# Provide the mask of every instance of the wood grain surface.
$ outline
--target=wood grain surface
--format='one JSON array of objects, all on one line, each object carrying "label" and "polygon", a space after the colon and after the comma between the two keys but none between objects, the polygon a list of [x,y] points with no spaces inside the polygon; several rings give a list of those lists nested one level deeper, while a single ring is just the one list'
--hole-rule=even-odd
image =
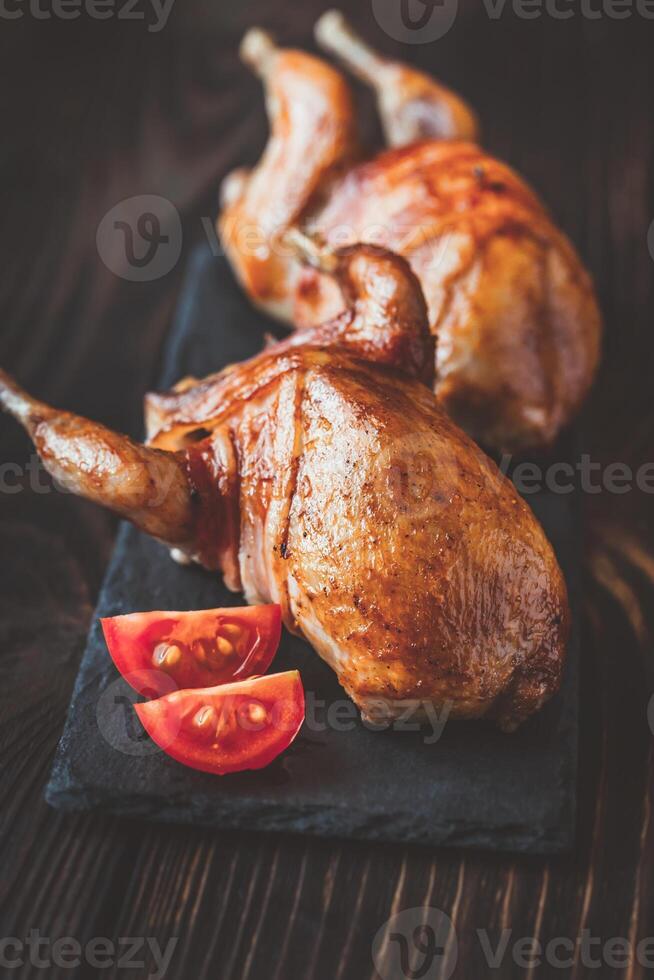
[{"label": "wood grain surface", "polygon": [[[519,966],[509,952],[498,971],[491,971],[482,954],[477,930],[539,938],[622,937],[635,943],[654,933],[654,822],[651,817],[653,762],[648,707],[654,684],[654,541],[652,494],[641,491],[584,493],[585,553],[580,801],[577,849],[568,858],[530,861],[475,853],[207,832],[52,812],[41,799],[115,528],[112,518],[52,488],[31,461],[29,444],[8,418],[0,421],[0,595],[1,937],[26,938],[33,929],[50,938],[143,937],[178,940],[167,975],[178,980],[313,980],[363,980],[377,976],[370,949],[378,928],[393,912],[429,904],[451,916],[459,939],[454,977],[646,977],[650,970],[640,962],[591,968],[579,952],[573,967]],[[2,227],[0,247],[0,363],[40,396],[138,435],[142,394],[157,372],[159,352],[181,282],[184,257],[204,234],[201,218],[215,215],[219,179],[234,164],[255,159],[266,134],[261,92],[235,57],[237,41],[246,25],[262,23],[290,42],[307,45],[319,1],[227,4],[179,0],[165,28],[154,34],[143,22],[118,19],[37,20],[25,4],[22,18],[0,20]],[[646,239],[654,214],[654,23],[636,12],[621,20],[605,12],[592,18],[573,2],[570,19],[518,17],[509,2],[495,20],[479,0],[461,0],[455,26],[437,44],[400,46],[380,30],[369,5],[350,2],[353,21],[379,46],[429,68],[462,91],[481,112],[486,146],[530,179],[576,243],[596,278],[607,327],[602,371],[584,418],[583,448],[596,463],[622,462],[635,470],[654,459],[653,258]],[[168,275],[151,283],[127,282],[106,269],[96,250],[96,230],[103,215],[120,200],[138,194],[160,194],[173,202],[183,218],[183,258]],[[154,966],[39,968],[27,962],[13,977],[145,977]],[[376,130],[366,110],[366,133]]]}]

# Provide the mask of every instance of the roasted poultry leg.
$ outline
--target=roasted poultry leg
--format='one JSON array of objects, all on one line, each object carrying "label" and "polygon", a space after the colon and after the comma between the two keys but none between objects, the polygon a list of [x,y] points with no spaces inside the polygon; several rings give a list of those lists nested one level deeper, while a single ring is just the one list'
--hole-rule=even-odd
[{"label": "roasted poultry leg", "polygon": [[145,448],[96,424],[47,407],[28,396],[6,374],[0,374],[0,404],[25,425],[50,472],[76,492],[107,506],[205,567],[221,570],[230,589],[244,591],[249,602],[280,602],[286,627],[304,636],[335,671],[342,685],[367,717],[448,706],[454,718],[493,717],[503,729],[513,730],[557,690],[564,660],[569,616],[564,582],[550,545],[528,507],[488,458],[445,416],[420,375],[433,363],[426,314],[418,283],[402,259],[363,247],[333,257],[350,302],[346,314],[303,337],[296,336],[206,380],[185,382],[168,394],[149,396],[146,411],[150,445]]},{"label": "roasted poultry leg", "polygon": [[357,36],[339,11],[331,10],[323,14],[315,25],[315,36],[318,43],[324,50],[333,54],[362,81],[374,90],[387,146],[405,146],[423,139],[441,139],[477,141],[479,137],[479,124],[475,114],[462,98],[428,75],[400,62],[382,57]]},{"label": "roasted poultry leg", "polygon": [[287,320],[293,310],[289,302],[297,272],[297,264],[278,236],[297,221],[307,202],[343,161],[353,156],[355,148],[354,115],[349,89],[341,74],[317,59],[298,51],[280,51],[265,32],[253,28],[245,37],[241,46],[241,57],[259,76],[265,84],[267,109],[271,124],[271,134],[265,151],[255,170],[240,169],[226,177],[221,189],[223,212],[220,231],[235,269],[247,291],[273,315]]},{"label": "roasted poultry leg", "polygon": [[56,410],[33,398],[20,388],[13,379],[0,369],[0,405],[20,422],[29,434],[47,470],[67,490],[96,502],[129,519],[148,534],[180,549],[190,548],[194,535],[192,508],[187,492],[186,462],[183,455],[163,452],[141,445],[98,424],[67,412]]},{"label": "roasted poultry leg", "polygon": [[263,31],[249,31],[243,43],[244,57],[265,82],[271,137],[261,161],[251,172],[227,179],[219,228],[226,252],[247,293],[269,313],[299,328],[323,322],[341,310],[344,301],[328,271],[303,269],[284,244],[286,229],[295,226],[320,237],[333,248],[362,241],[384,246],[408,259],[423,288],[436,345],[435,392],[444,410],[479,442],[496,450],[512,452],[549,446],[577,412],[591,384],[599,357],[601,322],[592,284],[571,243],[555,226],[540,201],[514,172],[471,143],[477,128],[473,114],[458,97],[420,73],[374,54],[333,11],[317,23],[317,40],[375,89],[388,142],[394,147],[367,161],[358,162],[352,101],[344,78],[321,60],[296,51],[278,49]]}]

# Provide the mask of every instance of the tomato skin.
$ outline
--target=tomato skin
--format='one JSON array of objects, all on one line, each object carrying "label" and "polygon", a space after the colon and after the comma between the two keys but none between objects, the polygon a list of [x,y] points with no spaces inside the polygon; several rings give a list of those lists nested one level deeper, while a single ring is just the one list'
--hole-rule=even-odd
[{"label": "tomato skin", "polygon": [[289,746],[299,732],[305,718],[305,703],[303,686],[298,671],[294,670],[205,689],[176,691],[158,699],[134,705],[141,723],[154,742],[169,756],[185,766],[217,775],[263,768]]},{"label": "tomato skin", "polygon": [[[101,620],[104,636],[115,666],[128,683],[143,696],[156,697],[171,692],[171,679],[178,688],[206,688],[265,673],[277,651],[281,634],[281,610],[278,604],[180,612],[158,611],[117,616]],[[149,679],[145,687],[143,679],[146,675]]]}]

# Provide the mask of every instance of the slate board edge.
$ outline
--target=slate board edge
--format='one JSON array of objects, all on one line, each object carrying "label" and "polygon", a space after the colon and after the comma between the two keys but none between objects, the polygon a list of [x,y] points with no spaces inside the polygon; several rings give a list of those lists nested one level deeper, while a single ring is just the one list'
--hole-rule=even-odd
[{"label": "slate board edge", "polygon": [[[432,824],[429,832],[412,829],[409,841],[396,833],[386,833],[382,826],[388,816],[383,811],[358,815],[349,806],[339,809],[320,806],[314,814],[307,814],[305,805],[292,813],[288,803],[284,804],[285,812],[278,811],[274,805],[268,810],[255,800],[250,806],[241,800],[237,813],[229,801],[222,808],[217,801],[207,801],[207,807],[197,807],[197,797],[192,826],[213,827],[218,832],[231,830],[290,833],[344,840],[352,839],[408,845],[431,845],[472,848],[539,855],[566,853],[574,844],[575,806],[572,800],[557,828],[543,833],[534,833],[534,827],[512,824],[489,826],[482,833],[477,823],[467,825],[462,822]],[[162,807],[159,801],[154,802],[146,794],[132,796],[131,800],[122,798],[119,806],[115,806],[102,790],[80,785],[66,759],[66,737],[64,732],[45,794],[46,802],[55,809],[71,813],[92,810],[127,818],[141,818],[164,823],[189,824],[189,806],[186,800]]]},{"label": "slate board edge", "polygon": [[[467,827],[462,821],[433,824],[429,833],[413,831],[409,842],[396,834],[383,833],[384,812],[358,815],[349,807],[326,809],[323,805],[316,814],[308,815],[306,806],[290,817],[288,802],[285,815],[273,807],[262,812],[260,801],[254,801],[250,809],[242,800],[236,814],[229,800],[223,808],[218,800],[205,799],[204,816],[194,813],[193,825],[230,830],[295,833],[334,839],[354,839],[403,844],[450,846],[547,855],[569,852],[574,844],[576,823],[576,792],[569,797],[555,829],[536,834],[532,826],[512,823],[488,825],[483,833],[476,821]],[[132,795],[131,803],[123,797],[119,807],[114,807],[102,788],[81,784],[69,762],[67,744],[70,732],[69,718],[74,714],[75,703],[91,680],[94,668],[84,655],[72,695],[65,728],[57,750],[45,796],[46,802],[57,810],[72,812],[93,810],[124,817],[143,818],[164,823],[188,824],[189,807],[187,799],[162,808],[160,802],[154,803],[148,795]],[[561,780],[576,786],[578,762],[578,730],[575,724],[569,736],[570,754],[560,759]],[[577,696],[579,623],[575,615],[570,642],[572,655],[566,667],[570,674],[567,678]],[[111,577],[108,570],[92,621],[97,619],[98,610],[106,606],[106,595]],[[117,538],[116,549],[120,543],[120,538],[130,530],[128,524],[122,524]],[[272,815],[277,817],[275,826]]]},{"label": "slate board edge", "polygon": [[[237,814],[229,800],[223,808],[218,801],[205,797],[204,815],[194,813],[193,825],[230,830],[293,833],[336,839],[353,839],[413,845],[433,845],[548,855],[568,852],[574,844],[576,821],[576,793],[573,793],[555,828],[545,833],[534,833],[534,827],[514,823],[489,825],[483,833],[476,822],[467,826],[462,821],[433,824],[430,832],[420,832],[413,828],[410,841],[384,831],[384,812],[357,815],[351,807],[327,808],[322,805],[314,815],[307,814],[307,806],[290,815],[287,802],[285,815],[271,805],[270,810],[262,810],[260,801],[253,801],[251,808],[241,800]],[[68,757],[69,720],[93,670],[93,665],[84,656],[77,676],[63,733],[57,749],[45,795],[46,802],[55,809],[67,812],[94,810],[123,817],[144,818],[164,823],[188,824],[189,807],[187,799],[162,808],[158,801],[155,805],[147,794],[132,796],[131,803],[123,797],[119,808],[113,806],[102,789],[82,784],[76,777]],[[570,737],[571,754],[561,758],[562,779],[576,786],[578,761],[578,732],[575,724]],[[577,693],[576,675],[579,669],[578,646],[578,621],[574,616],[570,647],[574,653],[566,667],[572,674],[567,679]],[[105,606],[107,585],[103,584],[92,621],[96,621],[98,611]],[[127,531],[129,525],[121,525],[118,538]]]}]

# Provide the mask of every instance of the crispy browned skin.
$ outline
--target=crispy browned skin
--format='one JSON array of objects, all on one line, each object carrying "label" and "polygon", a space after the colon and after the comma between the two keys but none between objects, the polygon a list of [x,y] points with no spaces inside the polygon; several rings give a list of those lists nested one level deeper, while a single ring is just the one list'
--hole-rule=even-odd
[{"label": "crispy browned skin", "polygon": [[434,341],[430,332],[428,312],[421,286],[407,261],[397,254],[373,245],[356,245],[332,251],[321,249],[303,236],[293,233],[291,241],[309,268],[329,275],[330,281],[338,286],[341,311],[333,317],[297,332],[277,346],[278,350],[302,344],[315,343],[328,347],[334,345],[346,348],[371,361],[397,368],[431,385],[434,379]]},{"label": "crispy browned skin", "polygon": [[163,440],[173,417],[177,428],[187,424],[196,429],[199,415],[209,420],[219,415],[236,399],[246,399],[270,372],[275,378],[292,353],[302,347],[345,350],[365,360],[384,365],[428,383],[433,379],[433,339],[430,334],[426,307],[419,283],[405,260],[383,249],[367,245],[359,245],[324,254],[308,239],[296,235],[292,248],[302,252],[312,266],[324,267],[326,263],[342,291],[346,308],[333,319],[291,335],[249,361],[250,370],[244,371],[242,365],[233,365],[201,381],[183,378],[170,393],[148,395],[146,399],[146,426],[148,434],[160,433]]},{"label": "crispy browned skin", "polygon": [[278,234],[296,222],[307,203],[338,166],[352,155],[354,147],[353,111],[348,86],[338,71],[300,51],[279,51],[264,33],[254,30],[245,37],[241,50],[242,56],[267,82],[267,105],[272,124],[271,138],[255,171],[238,170],[227,178],[222,187],[223,211],[220,228],[222,239],[245,290],[274,315],[283,316],[288,293],[297,270],[289,265],[289,252],[280,245]]},{"label": "crispy browned skin", "polygon": [[248,602],[280,602],[286,627],[302,634],[334,669],[341,683],[366,716],[405,711],[408,705],[450,707],[452,718],[491,717],[509,731],[534,712],[558,687],[564,661],[569,616],[564,582],[550,545],[528,507],[488,458],[440,409],[431,390],[420,380],[433,362],[427,319],[418,284],[403,260],[364,246],[335,257],[350,297],[350,312],[305,336],[299,335],[205,381],[187,381],[170,393],[147,399],[148,448],[102,427],[38,403],[0,373],[0,403],[27,426],[48,469],[75,491],[110,507],[209,569],[221,569],[229,588],[244,591]]},{"label": "crispy browned skin", "polygon": [[[332,14],[319,22],[318,39],[375,88],[389,144],[395,147],[364,163],[353,160],[351,135],[355,127],[351,100],[344,82],[337,86],[333,70],[314,57],[276,50],[269,40],[267,60],[252,59],[270,92],[286,81],[283,101],[269,101],[272,135],[263,163],[231,186],[219,224],[227,252],[251,298],[273,315],[302,328],[336,315],[344,300],[330,274],[304,268],[283,244],[284,230],[296,224],[335,246],[358,241],[381,243],[409,260],[420,281],[428,304],[431,330],[437,339],[435,392],[445,410],[477,440],[495,450],[516,451],[548,447],[576,414],[591,384],[599,358],[601,320],[591,281],[570,241],[556,228],[540,201],[515,173],[469,141],[475,138],[474,116],[456,96],[410,69],[375,55]],[[312,181],[306,168],[299,182],[288,165],[291,158],[308,162],[307,147],[312,146]],[[278,206],[277,199],[286,185],[294,190],[293,209]],[[334,122],[326,126],[325,103],[330,101],[341,140],[333,138]],[[262,199],[261,166],[272,193]],[[249,227],[250,239],[237,231]],[[293,64],[293,85],[287,71]]]},{"label": "crispy browned skin", "polygon": [[[355,237],[364,240],[382,226],[385,246],[408,258],[422,285],[429,311],[431,327],[437,338],[435,392],[446,412],[483,444],[509,451],[549,445],[577,411],[589,387],[599,356],[600,320],[592,285],[569,241],[555,228],[541,204],[515,173],[470,143],[432,141],[388,151],[369,163],[353,168],[334,188],[327,205],[313,216],[313,224],[329,242],[346,223]],[[295,318],[303,323],[325,315],[318,300],[315,312],[303,297],[312,295],[305,275],[304,293],[296,302]],[[316,284],[314,296],[323,292]]]},{"label": "crispy browned skin", "polygon": [[[298,346],[284,355],[267,354],[208,385],[169,396],[166,416],[158,399],[158,420],[165,428],[153,438],[153,445],[182,448],[198,427],[213,434],[188,451],[202,456],[206,466],[215,467],[217,458],[228,462],[220,479],[238,490],[240,530],[227,533],[234,546],[229,567],[240,571],[231,587],[243,589],[249,602],[281,602],[286,627],[303,634],[338,674],[342,685],[365,714],[373,715],[380,701],[393,709],[407,701],[427,701],[439,708],[451,701],[452,717],[473,718],[488,715],[510,730],[536,710],[559,685],[569,621],[565,586],[551,547],[527,506],[482,452],[441,412],[429,390],[416,381],[337,351]],[[231,396],[217,414],[221,384],[231,386]],[[235,395],[234,380],[241,385],[241,396]]]}]

